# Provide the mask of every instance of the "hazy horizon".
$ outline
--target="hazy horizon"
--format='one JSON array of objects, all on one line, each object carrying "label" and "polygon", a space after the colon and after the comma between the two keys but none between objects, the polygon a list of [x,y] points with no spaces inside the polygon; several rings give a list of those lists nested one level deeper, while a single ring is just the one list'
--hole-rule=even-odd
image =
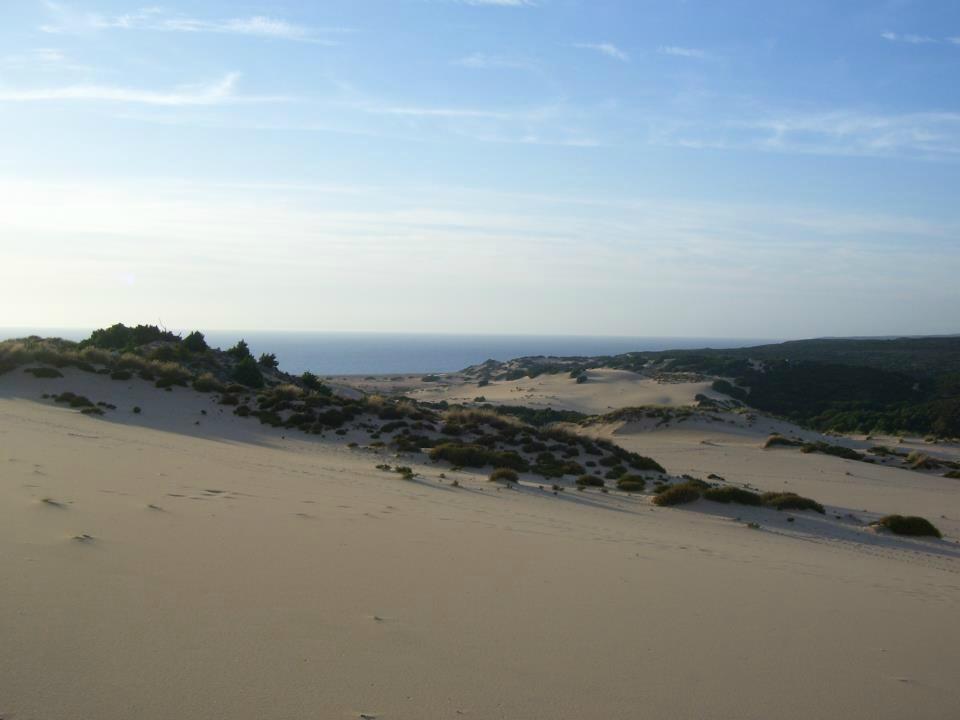
[{"label": "hazy horizon", "polygon": [[960,263],[960,85],[960,5],[946,1],[807,3],[527,0],[333,0],[320,5],[269,1],[150,4],[112,0],[34,1],[11,4],[0,12],[0,149],[6,161],[0,173],[0,326],[96,327],[117,322],[166,322],[169,326],[377,332],[599,336],[760,337],[884,336],[956,333]]}]

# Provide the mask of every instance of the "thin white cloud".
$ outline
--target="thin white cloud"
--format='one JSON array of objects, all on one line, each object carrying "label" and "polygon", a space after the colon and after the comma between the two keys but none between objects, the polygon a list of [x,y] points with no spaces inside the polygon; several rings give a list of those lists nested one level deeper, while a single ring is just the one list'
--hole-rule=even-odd
[{"label": "thin white cloud", "polygon": [[574,47],[582,49],[587,49],[595,51],[613,59],[625,62],[629,61],[629,55],[624,51],[611,43],[576,43]]},{"label": "thin white cloud", "polygon": [[540,3],[536,0],[458,0],[462,4],[476,6],[518,7],[533,7]]},{"label": "thin white cloud", "polygon": [[490,55],[482,53],[475,53],[458,59],[452,64],[473,69],[512,69],[531,70],[535,68],[533,63],[526,60],[496,55]]},{"label": "thin white cloud", "polygon": [[660,46],[657,51],[661,54],[682,57],[700,59],[705,59],[709,56],[705,51],[701,49],[676,46]]},{"label": "thin white cloud", "polygon": [[651,143],[699,149],[754,150],[786,153],[870,157],[903,157],[930,160],[960,160],[960,113],[928,112],[881,115],[845,110],[814,113],[757,112],[754,107],[748,120],[744,114],[729,116],[725,120],[715,119],[709,124],[686,121],[682,123],[667,121],[652,124],[650,139]]},{"label": "thin white cloud", "polygon": [[25,52],[0,57],[0,69],[8,70],[75,71],[88,71],[89,67],[76,63],[59,48],[36,48]]},{"label": "thin white cloud", "polygon": [[230,73],[218,82],[207,85],[184,86],[170,91],[160,91],[117,86],[90,84],[81,84],[50,88],[24,89],[10,89],[0,88],[0,102],[80,101],[125,103],[172,107],[179,106],[206,106],[236,103],[280,101],[285,98],[261,96],[240,96],[234,92],[240,73]]},{"label": "thin white cloud", "polygon": [[938,40],[930,36],[915,34],[900,34],[888,31],[881,34],[881,37],[892,42],[900,42],[908,44],[933,44],[938,43]]},{"label": "thin white cloud", "polygon": [[368,112],[379,114],[418,117],[456,118],[474,118],[505,119],[510,117],[509,113],[491,111],[466,108],[426,107],[407,106],[409,107],[402,107],[370,108]]},{"label": "thin white cloud", "polygon": [[120,15],[106,15],[76,11],[66,5],[47,0],[45,4],[54,21],[41,26],[42,31],[54,34],[69,34],[105,30],[141,30],[167,32],[231,34],[326,44],[339,44],[324,35],[345,32],[340,28],[318,29],[292,23],[288,21],[261,15],[246,17],[211,20],[170,13],[159,7],[148,7]]}]

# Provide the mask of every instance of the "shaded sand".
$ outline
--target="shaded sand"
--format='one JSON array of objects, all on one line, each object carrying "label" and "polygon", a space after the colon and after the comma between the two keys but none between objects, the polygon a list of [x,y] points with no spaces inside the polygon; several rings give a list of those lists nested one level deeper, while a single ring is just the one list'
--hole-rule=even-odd
[{"label": "shaded sand", "polygon": [[[373,468],[392,457],[322,439],[295,437],[217,412],[210,399],[179,388],[170,393],[93,377],[39,381],[0,376],[0,635],[0,716],[20,720],[227,718],[510,718],[588,719],[629,718],[948,718],[959,708],[960,582],[955,496],[925,475],[907,473],[888,484],[900,511],[945,502],[947,541],[898,540],[827,518],[753,510],[761,528],[754,531],[702,500],[690,509],[653,509],[647,499],[593,491],[553,495],[528,482],[518,490],[499,490],[476,475],[402,459],[421,474],[412,482]],[[867,498],[857,490],[826,497],[831,483],[850,483],[841,460],[744,447],[709,448],[669,430],[623,437],[673,467],[712,469],[756,481],[807,476],[795,463],[824,471],[815,494],[828,503]],[[121,408],[99,420],[31,399],[49,389],[71,389],[108,402],[140,392],[141,416]]]},{"label": "shaded sand", "polygon": [[650,405],[673,406],[694,405],[696,394],[704,394],[716,398],[726,397],[711,390],[711,382],[666,383],[628,371],[604,368],[587,371],[589,381],[579,384],[566,373],[528,377],[513,381],[492,381],[488,386],[478,387],[476,383],[430,384],[406,393],[412,398],[429,401],[470,402],[481,396],[489,403],[576,411],[588,414],[602,414],[618,408]]}]

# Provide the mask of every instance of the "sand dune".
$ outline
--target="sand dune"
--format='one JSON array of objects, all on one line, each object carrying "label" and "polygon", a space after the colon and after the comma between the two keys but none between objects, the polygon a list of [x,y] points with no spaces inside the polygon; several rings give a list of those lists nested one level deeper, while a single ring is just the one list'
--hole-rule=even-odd
[{"label": "sand dune", "polygon": [[[787,451],[761,451],[754,434],[692,428],[646,432],[599,428],[663,461],[670,471],[715,472],[765,488],[778,482],[830,504],[826,517],[696,503],[687,509],[655,509],[646,498],[595,492],[551,494],[529,476],[516,491],[494,487],[481,475],[403,459],[420,474],[411,482],[373,468],[395,458],[337,440],[292,436],[222,412],[206,395],[69,374],[62,380],[33,380],[12,374],[0,377],[0,630],[0,716],[23,720],[218,718],[707,718],[947,718],[960,706],[960,690],[955,681],[960,634],[960,556],[957,495],[946,479]],[[873,533],[835,516],[864,506],[873,512],[916,511],[935,518],[948,537],[942,541],[900,539]],[[39,393],[69,388],[118,406],[101,420],[38,399]]]},{"label": "sand dune", "polygon": [[711,382],[664,383],[629,371],[604,368],[589,370],[587,383],[579,384],[565,373],[539,376],[535,378],[526,377],[515,381],[495,381],[481,388],[474,384],[441,384],[419,388],[406,394],[420,400],[458,402],[470,402],[481,396],[489,403],[576,411],[591,414],[602,414],[618,408],[649,405],[676,406],[693,405],[697,394],[705,394],[711,397],[724,397],[711,390]]}]

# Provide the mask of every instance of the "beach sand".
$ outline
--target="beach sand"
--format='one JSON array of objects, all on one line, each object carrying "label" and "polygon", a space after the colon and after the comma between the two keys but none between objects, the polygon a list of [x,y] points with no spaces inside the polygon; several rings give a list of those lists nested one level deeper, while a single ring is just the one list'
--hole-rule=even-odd
[{"label": "beach sand", "polygon": [[[600,426],[590,429],[659,459],[671,472],[720,473],[731,481],[807,493],[829,505],[826,516],[698,503],[682,508],[655,508],[645,496],[540,490],[532,475],[513,491],[486,482],[484,475],[346,445],[351,437],[310,438],[235,417],[208,396],[67,371],[64,379],[35,380],[14,372],[0,377],[0,660],[0,717],[20,720],[395,718],[609,719],[614,718],[735,719],[950,718],[960,709],[960,544],[960,481],[788,450],[762,451],[766,428]],[[873,533],[845,513],[923,513],[945,531],[942,541],[898,538]],[[68,389],[118,406],[101,419],[39,399],[41,393]],[[381,462],[402,462],[420,473],[412,482],[374,469]],[[598,393],[594,400],[576,399],[578,409],[610,403],[599,381],[577,386]]]}]

